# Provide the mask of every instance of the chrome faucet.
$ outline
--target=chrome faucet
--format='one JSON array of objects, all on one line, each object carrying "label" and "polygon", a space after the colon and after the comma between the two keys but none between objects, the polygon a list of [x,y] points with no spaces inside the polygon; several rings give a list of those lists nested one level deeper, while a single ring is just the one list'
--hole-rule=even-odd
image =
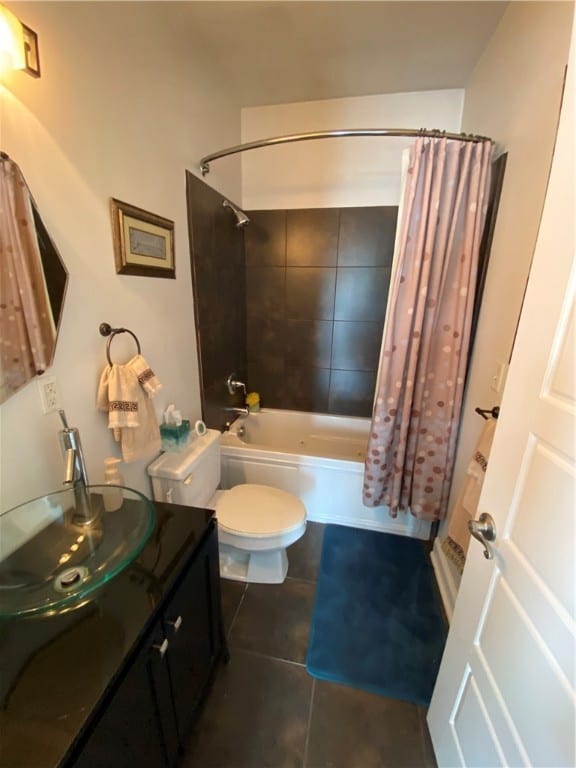
[{"label": "chrome faucet", "polygon": [[65,474],[64,485],[75,485],[80,482],[85,486],[89,484],[83,452],[78,428],[69,427],[64,410],[60,409],[59,414],[64,428],[59,433],[61,444],[65,454],[66,465]]},{"label": "chrome faucet", "polygon": [[227,406],[222,409],[224,412],[247,416],[249,415],[249,407],[229,407]]},{"label": "chrome faucet", "polygon": [[90,543],[95,544],[101,537],[101,532],[96,524],[100,516],[98,510],[93,508],[87,488],[89,484],[82,446],[78,429],[69,427],[64,410],[59,410],[59,415],[64,428],[58,433],[65,457],[65,475],[63,484],[74,489],[75,507],[70,521],[72,525],[84,528],[90,527],[94,540]]}]

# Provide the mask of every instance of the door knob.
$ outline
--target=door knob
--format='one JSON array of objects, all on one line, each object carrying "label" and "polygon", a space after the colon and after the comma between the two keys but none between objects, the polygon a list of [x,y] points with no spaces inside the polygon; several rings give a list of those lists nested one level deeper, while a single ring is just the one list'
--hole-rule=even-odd
[{"label": "door knob", "polygon": [[493,518],[487,513],[482,513],[477,520],[472,520],[468,522],[468,530],[473,537],[483,545],[484,549],[484,555],[486,559],[493,559],[493,552],[490,543],[496,539],[496,530]]}]

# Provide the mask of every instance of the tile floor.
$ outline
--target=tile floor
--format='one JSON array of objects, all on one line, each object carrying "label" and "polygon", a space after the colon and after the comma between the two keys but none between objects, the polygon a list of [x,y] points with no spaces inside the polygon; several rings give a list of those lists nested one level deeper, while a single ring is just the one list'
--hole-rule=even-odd
[{"label": "tile floor", "polygon": [[435,768],[436,764],[425,721],[425,709],[417,705],[386,698],[347,687],[314,679],[306,671],[305,660],[324,526],[309,522],[305,536],[288,550],[290,565],[287,580],[281,585],[247,585],[222,580],[223,609],[231,656],[230,663],[220,669],[182,763],[182,768]]}]

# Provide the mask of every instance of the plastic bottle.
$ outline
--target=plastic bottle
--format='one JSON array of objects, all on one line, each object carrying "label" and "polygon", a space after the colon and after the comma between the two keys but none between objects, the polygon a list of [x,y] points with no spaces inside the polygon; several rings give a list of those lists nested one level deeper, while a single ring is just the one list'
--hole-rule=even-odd
[{"label": "plastic bottle", "polygon": [[104,458],[104,481],[106,485],[111,486],[104,491],[103,498],[105,511],[110,512],[118,510],[122,506],[123,500],[123,492],[121,488],[116,486],[123,486],[124,480],[119,470],[118,466],[121,462],[121,458],[111,457]]}]

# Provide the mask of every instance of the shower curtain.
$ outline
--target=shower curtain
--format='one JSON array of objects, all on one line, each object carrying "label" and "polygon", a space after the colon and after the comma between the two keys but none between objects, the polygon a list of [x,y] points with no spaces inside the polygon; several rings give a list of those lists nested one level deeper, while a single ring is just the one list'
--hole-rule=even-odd
[{"label": "shower curtain", "polygon": [[478,256],[488,199],[492,145],[490,141],[472,142],[419,138],[411,148],[402,204],[388,313],[386,318],[364,477],[363,503],[367,506],[388,506],[392,517],[405,510],[424,520],[442,519],[446,514],[464,386],[477,273]]}]

